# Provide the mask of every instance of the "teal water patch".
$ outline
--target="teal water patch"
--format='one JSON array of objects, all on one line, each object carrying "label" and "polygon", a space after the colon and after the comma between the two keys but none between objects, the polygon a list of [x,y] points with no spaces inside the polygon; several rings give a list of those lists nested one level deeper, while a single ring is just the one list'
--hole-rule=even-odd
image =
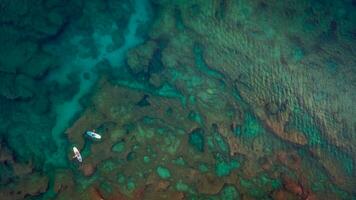
[{"label": "teal water patch", "polygon": [[171,174],[169,169],[165,167],[161,166],[158,166],[156,170],[156,171],[160,178],[165,179],[167,179],[171,177]]},{"label": "teal water patch", "polygon": [[180,11],[179,9],[175,9],[174,12],[175,19],[176,23],[176,26],[178,30],[182,31],[186,28],[183,22],[182,16]]},{"label": "teal water patch", "polygon": [[144,107],[151,105],[150,104],[148,100],[149,96],[148,95],[144,95],[140,101],[136,103],[137,106]]},{"label": "teal water patch", "polygon": [[174,82],[178,80],[180,81],[184,81],[187,87],[186,88],[189,92],[193,92],[193,88],[195,88],[200,85],[204,83],[204,81],[202,77],[193,75],[191,73],[191,69],[188,68],[187,71],[188,69],[187,73],[183,73],[180,71],[173,68],[170,68],[169,71],[170,75],[172,78],[172,82]]},{"label": "teal water patch", "polygon": [[332,74],[335,74],[338,70],[339,66],[338,63],[333,60],[329,59],[331,60],[327,60],[326,63],[326,67],[328,71]]},{"label": "teal water patch", "polygon": [[205,142],[204,130],[199,128],[195,129],[189,134],[189,139],[188,141],[191,146],[197,151],[200,152],[204,152]]},{"label": "teal water patch", "polygon": [[294,50],[293,55],[293,59],[297,62],[301,61],[304,57],[304,52],[301,48],[297,48],[295,49]]},{"label": "teal water patch", "polygon": [[132,180],[128,180],[130,181],[127,183],[127,188],[129,191],[133,191],[136,187],[135,181],[134,183]]},{"label": "teal water patch", "polygon": [[120,153],[124,151],[125,149],[125,142],[123,141],[119,141],[119,142],[115,144],[112,148],[112,151],[115,152]]},{"label": "teal water patch", "polygon": [[179,156],[178,158],[172,161],[172,163],[173,163],[179,166],[185,166],[186,164],[185,159],[184,161],[183,157]]},{"label": "teal water patch", "polygon": [[102,181],[99,185],[100,190],[103,192],[105,193],[103,194],[110,194],[113,190],[112,185],[107,181]]},{"label": "teal water patch", "polygon": [[167,83],[165,83],[158,91],[158,95],[164,97],[177,98],[181,99],[182,97],[181,93],[174,87],[171,85]]},{"label": "teal water patch", "polygon": [[229,176],[232,170],[238,169],[240,167],[241,163],[241,159],[230,159],[230,160],[223,157],[223,155],[219,153],[217,153],[215,157],[216,161],[215,166],[215,173],[218,177]]},{"label": "teal water patch", "polygon": [[221,198],[219,199],[228,200],[237,200],[241,199],[239,193],[235,187],[236,186],[230,185],[225,185],[220,193],[219,197]]},{"label": "teal water patch", "polygon": [[255,138],[263,133],[264,133],[264,129],[259,120],[252,114],[248,112],[245,112],[244,117],[244,121],[242,126],[240,127],[236,127],[236,128],[233,132],[235,135],[236,136],[242,139],[242,142],[252,143]]},{"label": "teal water patch", "polygon": [[161,60],[162,56],[161,50],[159,49],[154,52],[152,57],[149,63],[148,69],[148,73],[150,74],[155,73],[159,73],[163,71],[164,67],[164,66]]},{"label": "teal water patch", "polygon": [[150,163],[151,162],[151,158],[148,156],[144,156],[143,159],[144,163]]},{"label": "teal water patch", "polygon": [[122,185],[124,182],[125,184],[126,179],[125,175],[121,173],[120,173],[118,174],[117,175],[117,182]]},{"label": "teal water patch", "polygon": [[190,188],[189,187],[188,185],[181,181],[178,181],[175,186],[175,188],[179,191],[184,192],[188,192]]},{"label": "teal water patch", "polygon": [[256,117],[251,114],[247,113],[246,115],[245,113],[244,123],[242,131],[244,136],[248,138],[253,138],[257,136],[262,133],[264,129],[263,128],[259,121],[258,121]]},{"label": "teal water patch", "polygon": [[188,114],[188,119],[197,123],[201,126],[205,125],[204,124],[203,119],[199,113],[200,112],[194,111],[190,111],[189,116]]},{"label": "teal water patch", "polygon": [[198,168],[201,173],[205,173],[209,171],[209,168],[207,164],[205,163],[200,163],[198,167]]},{"label": "teal water patch", "polygon": [[239,126],[237,126],[234,130],[233,128],[233,132],[236,137],[240,137],[242,134],[242,130],[240,129],[243,129]]}]

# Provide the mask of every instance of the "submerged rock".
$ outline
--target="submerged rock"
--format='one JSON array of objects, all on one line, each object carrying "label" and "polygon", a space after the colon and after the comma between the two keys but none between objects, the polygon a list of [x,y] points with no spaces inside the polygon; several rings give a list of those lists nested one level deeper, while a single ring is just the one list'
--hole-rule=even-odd
[{"label": "submerged rock", "polygon": [[298,197],[292,194],[285,190],[277,190],[273,192],[272,195],[273,199],[276,200],[289,200],[289,199],[291,200],[298,199]]},{"label": "submerged rock", "polygon": [[158,88],[162,86],[163,84],[162,76],[155,73],[153,75],[152,73],[149,79],[149,83],[155,87]]},{"label": "submerged rock", "polygon": [[223,187],[224,185],[224,181],[221,179],[211,174],[208,173],[197,177],[196,179],[198,180],[199,184],[197,184],[197,191],[202,194],[213,195],[219,193]]},{"label": "submerged rock", "polygon": [[3,73],[0,72],[0,77],[2,81],[2,84],[0,84],[0,95],[10,100],[27,100],[31,98],[32,98],[33,94],[34,86],[34,81],[27,77],[26,76],[13,74]]},{"label": "submerged rock", "polygon": [[134,74],[136,74],[140,72],[144,72],[147,73],[148,71],[149,63],[153,55],[155,50],[157,47],[156,43],[155,43],[151,41],[141,45],[128,53],[128,59],[127,61],[130,68]]},{"label": "submerged rock", "polygon": [[113,146],[112,147],[112,151],[115,152],[119,153],[124,151],[125,149],[125,142],[123,141],[121,141],[117,143]]},{"label": "submerged rock", "polygon": [[48,185],[49,181],[48,177],[40,175],[39,173],[34,173],[36,174],[30,174],[19,179],[16,186],[13,185],[2,190],[0,190],[0,194],[1,198],[18,200],[23,199],[26,197],[32,197],[37,196],[43,193],[48,189]]},{"label": "submerged rock", "polygon": [[58,62],[58,58],[55,56],[46,52],[40,51],[38,51],[35,55],[30,58],[27,64],[27,68],[22,68],[21,67],[20,72],[29,76],[33,78],[39,79],[46,75],[47,72],[53,69],[59,65]]},{"label": "submerged rock", "polygon": [[286,131],[284,130],[284,126],[282,122],[278,122],[267,119],[264,122],[268,129],[269,129],[278,136],[284,140],[291,142],[295,144],[301,145],[305,145],[309,142],[308,141],[304,134],[298,131],[294,130]]},{"label": "submerged rock", "polygon": [[283,185],[285,189],[293,194],[298,196],[302,196],[303,194],[303,189],[301,185],[291,179],[292,178],[285,177],[283,181]]},{"label": "submerged rock", "polygon": [[128,153],[126,157],[127,162],[128,161],[131,161],[135,159],[136,159],[137,155],[138,154],[134,151],[132,151]]},{"label": "submerged rock", "polygon": [[158,191],[165,191],[170,185],[170,183],[171,182],[162,180],[160,181],[156,184],[155,190]]},{"label": "submerged rock", "polygon": [[54,190],[56,193],[63,192],[67,190],[73,190],[74,188],[74,184],[75,184],[73,179],[72,174],[69,170],[65,170],[63,171],[61,170],[56,173],[54,180],[54,187],[53,185]]},{"label": "submerged rock", "polygon": [[89,163],[86,163],[82,165],[81,168],[83,175],[89,177],[87,176],[91,176],[95,171],[95,166],[93,164]]}]

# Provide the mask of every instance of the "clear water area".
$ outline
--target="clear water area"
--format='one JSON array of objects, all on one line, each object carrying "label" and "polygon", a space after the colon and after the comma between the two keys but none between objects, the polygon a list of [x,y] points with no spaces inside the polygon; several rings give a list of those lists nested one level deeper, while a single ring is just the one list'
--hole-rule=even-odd
[{"label": "clear water area", "polygon": [[[175,2],[142,0],[124,1],[54,1],[32,2],[2,1],[0,71],[0,137],[0,199],[278,199],[355,199],[355,109],[353,105],[355,101],[355,29],[355,1],[292,1],[288,2],[262,1],[179,1]],[[103,136],[99,142],[84,136],[84,131],[93,129]],[[72,146],[79,148],[84,162],[79,164],[73,157]]]}]

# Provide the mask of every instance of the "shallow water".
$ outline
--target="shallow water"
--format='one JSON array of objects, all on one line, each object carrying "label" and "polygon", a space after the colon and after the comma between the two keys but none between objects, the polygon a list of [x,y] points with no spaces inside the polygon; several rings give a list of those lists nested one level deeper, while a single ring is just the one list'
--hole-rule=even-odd
[{"label": "shallow water", "polygon": [[[149,8],[146,1],[142,0],[134,1],[134,11],[131,15],[124,34],[124,41],[122,46],[117,47],[112,51],[107,50],[113,45],[112,36],[107,33],[101,33],[94,28],[91,39],[94,40],[95,45],[89,48],[96,48],[98,52],[94,57],[83,57],[73,54],[65,56],[64,65],[58,70],[49,75],[49,80],[57,81],[61,84],[65,84],[70,74],[78,73],[79,85],[79,89],[73,97],[69,100],[59,104],[56,104],[54,109],[56,113],[56,123],[52,130],[52,136],[56,142],[56,146],[59,148],[55,154],[51,154],[46,160],[49,164],[62,166],[66,166],[66,147],[65,140],[61,139],[63,134],[75,116],[77,114],[83,109],[79,102],[79,100],[87,94],[96,82],[98,78],[95,70],[100,62],[107,60],[112,67],[119,68],[123,63],[127,50],[137,45],[142,42],[142,38],[136,35],[139,24],[148,22],[148,13]],[[73,48],[78,48],[77,55],[91,50],[87,47],[82,45],[80,41],[87,36],[87,33],[82,36],[80,35],[76,35],[68,42],[66,38],[58,42],[63,44],[58,44],[62,46],[66,45],[71,46],[76,46]],[[118,28],[114,23],[108,33],[115,32]],[[89,78],[83,77],[86,72]],[[58,45],[56,42],[51,45]]]},{"label": "shallow water", "polygon": [[[128,1],[70,1],[30,2],[2,1],[0,70],[1,81],[0,88],[0,199],[241,199],[356,199],[355,143],[355,66],[356,4],[351,1],[187,1],[136,0]],[[93,129],[103,138],[95,141],[84,133]],[[83,158],[82,164],[73,157],[72,147],[77,147]]]}]

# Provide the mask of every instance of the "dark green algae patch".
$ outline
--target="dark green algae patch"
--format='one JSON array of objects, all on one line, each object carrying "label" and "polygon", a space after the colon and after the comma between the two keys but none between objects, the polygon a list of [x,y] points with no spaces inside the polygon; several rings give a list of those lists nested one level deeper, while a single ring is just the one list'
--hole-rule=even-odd
[{"label": "dark green algae patch", "polygon": [[[0,72],[1,79],[0,90],[0,196],[6,199],[223,199],[354,199],[355,149],[354,124],[355,114],[352,109],[355,70],[351,67],[356,63],[354,54],[355,4],[348,1],[329,2],[211,1],[183,1],[177,2],[136,0],[138,1],[61,1],[32,2],[2,1]],[[96,129],[103,137],[101,141],[93,141],[82,134],[86,131]],[[84,161],[80,164],[71,159],[73,145],[81,150]]]}]

